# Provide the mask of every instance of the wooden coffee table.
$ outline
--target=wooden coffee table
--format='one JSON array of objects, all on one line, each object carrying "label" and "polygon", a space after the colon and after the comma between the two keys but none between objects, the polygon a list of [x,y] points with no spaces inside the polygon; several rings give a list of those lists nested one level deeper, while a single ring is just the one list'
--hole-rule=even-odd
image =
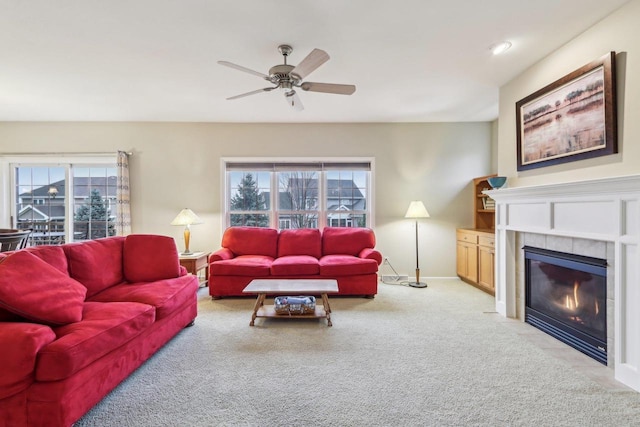
[{"label": "wooden coffee table", "polygon": [[[328,293],[336,293],[339,291],[337,281],[333,279],[255,279],[244,288],[243,293],[258,295],[254,308],[251,321],[249,326],[254,326],[255,319],[259,317],[266,318],[326,318],[329,327],[332,326],[330,314],[331,310],[328,297]],[[276,313],[273,306],[264,306],[264,301],[267,294],[288,295],[315,295],[320,294],[322,299],[322,307],[316,306],[315,313],[309,314],[301,314],[281,315]]]}]

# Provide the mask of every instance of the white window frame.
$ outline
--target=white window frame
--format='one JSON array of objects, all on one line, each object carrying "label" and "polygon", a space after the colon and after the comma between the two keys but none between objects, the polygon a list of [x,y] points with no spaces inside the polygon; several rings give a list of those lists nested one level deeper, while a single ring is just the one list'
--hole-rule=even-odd
[{"label": "white window frame", "polygon": [[[65,179],[68,184],[65,188],[65,194],[66,212],[73,212],[73,198],[69,196],[73,190],[73,178],[70,173],[70,166],[83,167],[113,167],[117,165],[117,153],[110,153],[86,154],[82,153],[72,154],[9,154],[0,156],[0,204],[0,228],[10,227],[14,226],[12,219],[17,216],[15,195],[13,193],[15,186],[15,167],[65,167]],[[66,215],[65,222],[65,242],[73,242],[72,229],[73,215]]]},{"label": "white window frame", "polygon": [[[254,163],[325,163],[335,165],[342,163],[346,165],[351,163],[369,163],[370,167],[369,176],[366,192],[368,223],[368,228],[374,228],[375,222],[375,202],[374,198],[375,178],[375,158],[371,157],[337,157],[333,158],[319,157],[297,157],[293,158],[271,157],[226,157],[220,159],[220,181],[222,184],[221,199],[220,204],[223,208],[222,216],[220,214],[221,225],[221,230],[225,230],[229,221],[230,210],[229,201],[229,186],[227,170],[227,164],[238,163],[245,163],[249,164]],[[326,180],[323,175],[319,183],[319,189],[322,195],[319,199],[319,213],[326,213]],[[277,216],[277,212],[272,209],[273,215],[270,215],[270,222],[269,226],[273,228],[279,228],[279,220]],[[318,228],[321,229],[328,226],[325,216],[321,214],[318,219]],[[271,190],[270,199],[270,206],[274,207],[277,202],[275,193]],[[271,188],[278,188],[276,180],[275,172],[272,176]]]}]

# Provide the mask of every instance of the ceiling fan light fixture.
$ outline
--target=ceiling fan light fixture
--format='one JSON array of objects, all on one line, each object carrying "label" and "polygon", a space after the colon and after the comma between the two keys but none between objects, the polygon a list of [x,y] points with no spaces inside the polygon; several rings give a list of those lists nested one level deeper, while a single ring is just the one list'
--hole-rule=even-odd
[{"label": "ceiling fan light fixture", "polygon": [[503,41],[494,44],[490,46],[490,49],[494,56],[495,55],[499,55],[505,52],[511,48],[512,44],[511,42],[507,41]]}]

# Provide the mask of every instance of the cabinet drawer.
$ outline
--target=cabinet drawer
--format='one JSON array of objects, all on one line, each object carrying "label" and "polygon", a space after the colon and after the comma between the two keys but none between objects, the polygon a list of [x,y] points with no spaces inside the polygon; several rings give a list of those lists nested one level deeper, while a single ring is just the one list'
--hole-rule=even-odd
[{"label": "cabinet drawer", "polygon": [[488,236],[480,235],[479,238],[479,245],[494,248],[495,244],[495,240],[494,236]]},{"label": "cabinet drawer", "polygon": [[468,243],[477,244],[478,240],[478,235],[475,233],[461,230],[457,230],[457,240],[460,241],[466,242]]}]

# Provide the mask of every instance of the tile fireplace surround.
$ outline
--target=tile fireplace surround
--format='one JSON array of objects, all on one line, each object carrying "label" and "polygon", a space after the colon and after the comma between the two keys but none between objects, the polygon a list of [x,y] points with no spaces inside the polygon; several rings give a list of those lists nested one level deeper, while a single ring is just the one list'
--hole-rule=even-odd
[{"label": "tile fireplace surround", "polygon": [[564,251],[577,253],[594,248],[604,248],[604,255],[584,254],[607,259],[609,263],[607,276],[608,298],[608,325],[609,357],[613,356],[614,361],[609,363],[615,371],[615,379],[640,392],[640,268],[640,175],[577,182],[492,190],[485,192],[496,201],[496,259],[495,288],[496,310],[504,316],[523,320],[522,276],[523,272],[521,249],[524,242],[538,241],[548,245],[565,245]]}]

